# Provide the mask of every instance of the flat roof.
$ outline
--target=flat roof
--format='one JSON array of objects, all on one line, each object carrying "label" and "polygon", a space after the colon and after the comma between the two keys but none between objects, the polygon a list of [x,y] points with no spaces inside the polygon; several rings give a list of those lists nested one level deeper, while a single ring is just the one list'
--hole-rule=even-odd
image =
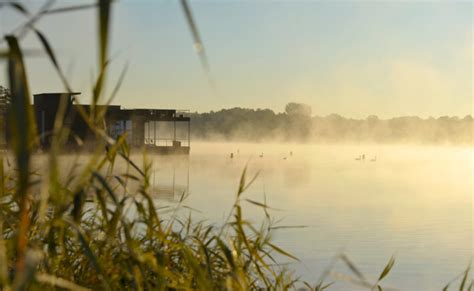
[{"label": "flat roof", "polygon": [[80,92],[54,92],[50,93],[43,93],[33,94],[33,96],[40,95],[79,95],[82,93]]}]

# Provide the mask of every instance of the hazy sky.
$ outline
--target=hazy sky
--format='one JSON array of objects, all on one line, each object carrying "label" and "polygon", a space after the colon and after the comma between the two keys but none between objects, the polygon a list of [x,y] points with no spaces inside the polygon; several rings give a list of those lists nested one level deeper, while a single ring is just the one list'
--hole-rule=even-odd
[{"label": "hazy sky", "polygon": [[[212,75],[217,86],[218,95],[211,90],[193,47],[191,35],[178,1],[166,0],[120,0],[114,5],[111,55],[114,56],[109,81],[114,82],[126,62],[130,63],[128,75],[114,103],[131,108],[147,107],[188,109],[199,112],[231,107],[271,108],[276,111],[283,111],[285,104],[292,101],[311,104],[314,114],[323,115],[335,113],[351,117],[365,117],[371,114],[387,117],[406,115],[435,116],[472,114],[473,108],[473,2],[379,1],[281,1],[190,1],[209,60]],[[90,96],[91,79],[96,69],[96,14],[93,10],[59,15],[52,15],[41,20],[38,25],[48,36],[75,90],[83,92],[83,100],[87,101]],[[46,57],[30,57],[27,61],[32,93],[61,91],[62,86]],[[23,19],[15,11],[4,9],[0,11],[0,33],[8,32]],[[31,35],[22,42],[23,47],[40,47],[35,38]],[[34,11],[45,1],[32,0],[23,2]],[[57,1],[56,6],[75,5],[86,1]],[[6,84],[4,67],[0,72],[0,83]]]}]

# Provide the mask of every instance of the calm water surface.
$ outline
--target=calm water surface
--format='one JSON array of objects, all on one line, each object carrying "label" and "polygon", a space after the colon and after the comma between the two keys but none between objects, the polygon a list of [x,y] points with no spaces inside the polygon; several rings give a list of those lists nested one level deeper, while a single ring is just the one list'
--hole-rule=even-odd
[{"label": "calm water surface", "polygon": [[[292,263],[292,267],[306,280],[315,282],[335,255],[343,251],[364,271],[368,278],[376,279],[391,255],[396,255],[396,263],[391,275],[383,282],[401,290],[439,290],[466,267],[473,255],[473,182],[473,148],[451,147],[355,145],[348,146],[336,145],[252,144],[208,143],[194,143],[190,158],[154,157],[154,184],[162,192],[158,196],[159,203],[169,203],[180,198],[169,189],[178,191],[190,190],[185,204],[201,211],[193,213],[194,217],[204,218],[215,224],[222,223],[232,207],[242,170],[248,162],[248,178],[260,170],[260,175],[253,185],[243,194],[243,198],[262,201],[265,193],[268,205],[281,210],[272,212],[275,217],[283,219],[280,225],[307,225],[303,228],[277,230],[274,241],[301,259],[301,263]],[[261,219],[261,210],[249,203],[244,209],[244,214],[256,223]],[[358,290],[354,286],[336,282],[332,290]],[[336,264],[335,271],[345,274],[350,273],[344,265]],[[361,154],[365,154],[365,161],[356,161]],[[232,151],[235,158],[229,158]]]}]

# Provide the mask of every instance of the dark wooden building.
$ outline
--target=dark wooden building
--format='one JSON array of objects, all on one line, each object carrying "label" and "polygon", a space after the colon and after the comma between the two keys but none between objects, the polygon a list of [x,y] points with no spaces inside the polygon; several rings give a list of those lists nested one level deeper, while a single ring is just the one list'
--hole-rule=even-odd
[{"label": "dark wooden building", "polygon": [[63,125],[71,129],[70,138],[65,145],[75,149],[84,141],[93,143],[94,136],[79,111],[90,113],[92,109],[103,112],[103,125],[109,136],[113,138],[117,138],[126,132],[129,146],[136,148],[146,147],[151,153],[182,154],[190,154],[190,118],[185,116],[185,112],[181,112],[174,109],[123,109],[117,105],[100,105],[93,108],[89,105],[77,105],[73,102],[76,95],[81,93],[46,93],[34,95],[33,104],[41,146],[45,149],[49,147],[56,117],[60,109],[61,100],[65,101],[65,111]]}]

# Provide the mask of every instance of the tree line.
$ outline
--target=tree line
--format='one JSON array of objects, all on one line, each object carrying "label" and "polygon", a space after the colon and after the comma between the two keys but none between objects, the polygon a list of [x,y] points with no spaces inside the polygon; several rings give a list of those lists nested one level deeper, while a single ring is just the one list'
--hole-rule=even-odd
[{"label": "tree line", "polygon": [[364,119],[346,118],[337,114],[333,114],[326,116],[311,116],[311,109],[308,105],[296,103],[289,103],[281,114],[268,109],[257,109],[237,108],[225,109],[203,113],[191,113],[192,127],[192,135],[194,139],[219,140],[236,140],[260,142],[265,141],[329,142],[363,142],[396,143],[458,144],[471,144],[474,126],[472,116],[458,117],[443,116],[435,118],[431,117],[425,119],[415,116],[406,116],[387,119],[381,119],[373,114]]}]

